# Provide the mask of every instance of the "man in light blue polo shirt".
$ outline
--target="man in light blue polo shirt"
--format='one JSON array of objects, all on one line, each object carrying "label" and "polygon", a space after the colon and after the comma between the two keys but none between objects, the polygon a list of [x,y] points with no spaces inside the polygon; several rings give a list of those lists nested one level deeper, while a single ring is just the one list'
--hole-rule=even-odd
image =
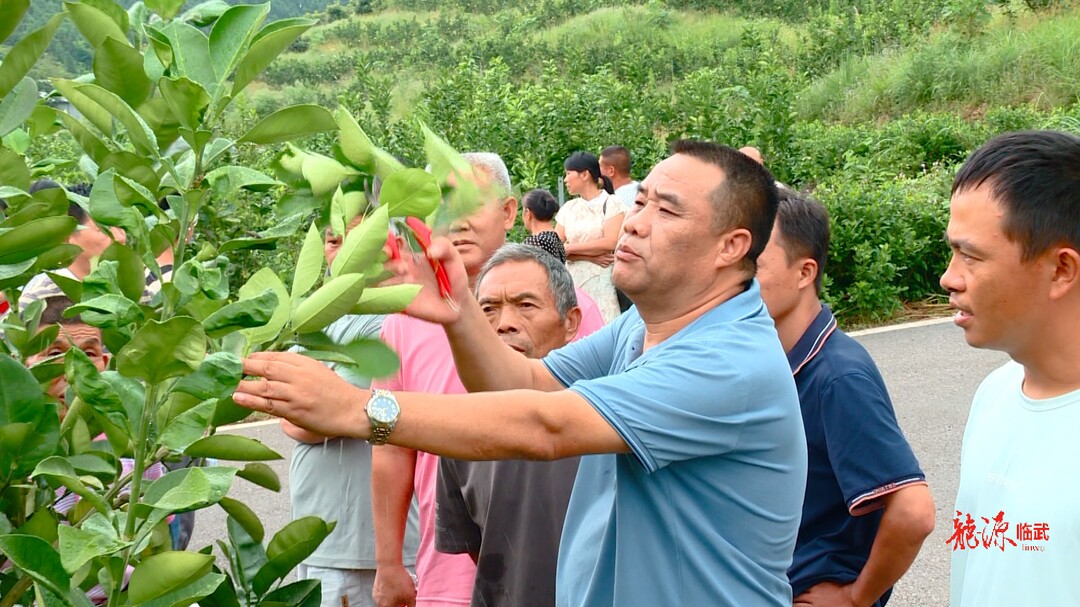
[{"label": "man in light blue polo shirt", "polygon": [[767,170],[730,147],[684,140],[650,173],[624,223],[615,253],[613,280],[633,301],[636,308],[600,331],[537,362],[514,352],[497,336],[468,292],[466,275],[451,240],[435,239],[428,253],[448,270],[454,306],[442,300],[426,260],[404,260],[398,270],[425,286],[407,312],[444,325],[462,381],[471,395],[377,394],[342,383],[318,363],[287,353],[256,354],[245,361],[244,371],[261,379],[242,382],[234,397],[239,404],[278,415],[313,431],[383,441],[461,459],[556,459],[583,454],[565,522],[557,572],[557,605],[565,607],[686,605],[716,607],[791,607],[792,596],[786,573],[794,549],[806,479],[806,449],[797,393],[781,346],[754,281],[755,263],[771,233],[777,205],[776,187]]}]

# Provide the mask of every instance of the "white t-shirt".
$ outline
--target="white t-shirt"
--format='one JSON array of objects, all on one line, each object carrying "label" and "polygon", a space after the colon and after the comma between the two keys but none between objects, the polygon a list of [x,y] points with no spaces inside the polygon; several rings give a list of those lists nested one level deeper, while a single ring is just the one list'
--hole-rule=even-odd
[{"label": "white t-shirt", "polygon": [[614,190],[614,195],[619,201],[624,211],[628,211],[632,210],[640,185],[638,181],[633,181]]},{"label": "white t-shirt", "polygon": [[975,395],[964,436],[960,483],[947,545],[935,548],[952,550],[951,607],[992,607],[1080,605],[1080,479],[1076,470],[1080,460],[1080,390],[1050,399],[1034,400],[1022,394],[1024,367],[1012,361],[987,376]]}]

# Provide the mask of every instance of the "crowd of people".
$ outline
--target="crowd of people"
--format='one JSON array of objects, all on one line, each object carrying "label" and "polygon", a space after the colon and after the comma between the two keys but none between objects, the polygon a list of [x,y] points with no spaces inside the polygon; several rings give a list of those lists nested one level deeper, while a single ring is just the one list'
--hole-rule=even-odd
[{"label": "crowd of people", "polygon": [[[560,206],[547,190],[523,195],[520,216],[530,235],[521,245],[505,242],[519,211],[505,164],[496,153],[465,154],[479,189],[492,197],[471,216],[458,219],[426,252],[448,272],[452,303],[444,300],[427,260],[409,255],[387,263],[395,280],[424,286],[404,314],[342,317],[325,331],[340,344],[377,334],[400,355],[395,375],[374,381],[294,353],[257,353],[246,359],[236,403],[281,417],[282,431],[297,441],[290,470],[293,514],[338,521],[328,540],[301,566],[300,577],[322,580],[323,606],[427,607],[728,605],[733,606],[883,606],[934,528],[936,508],[922,468],[901,430],[883,378],[866,350],[842,331],[821,296],[830,236],[828,213],[822,204],[773,180],[756,149],[680,140],[640,183],[632,180],[629,151],[619,145],[567,157],[565,183],[573,199]],[[951,594],[952,606],[1080,605],[1072,558],[1080,556],[1080,490],[1067,480],[1080,450],[1070,431],[1080,426],[1080,136],[1033,130],[994,137],[965,161],[953,184],[946,240],[954,254],[941,280],[969,345],[1005,351],[1012,360],[986,378],[975,397],[963,443],[957,521],[982,516],[995,523],[991,538],[957,522]],[[59,340],[84,349],[100,369],[107,363],[98,332],[74,318]],[[325,255],[332,262],[345,235],[326,230]],[[1038,550],[1021,548],[1025,535],[1043,534]],[[99,255],[109,239],[106,235],[85,253]]]}]

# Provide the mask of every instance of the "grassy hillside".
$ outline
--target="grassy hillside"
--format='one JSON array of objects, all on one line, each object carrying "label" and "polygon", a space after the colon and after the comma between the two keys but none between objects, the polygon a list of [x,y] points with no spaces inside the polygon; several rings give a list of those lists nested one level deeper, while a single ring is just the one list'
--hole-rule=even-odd
[{"label": "grassy hillside", "polygon": [[[907,304],[941,297],[937,280],[949,253],[942,243],[951,175],[970,151],[999,132],[1029,128],[1080,129],[1080,0],[543,0],[527,3],[504,0],[355,0],[326,6],[319,24],[273,64],[229,116],[237,133],[279,107],[306,102],[347,106],[377,143],[414,163],[422,160],[421,120],[461,150],[492,150],[505,157],[517,188],[557,188],[563,161],[572,151],[622,144],[631,149],[636,178],[665,155],[669,142],[684,136],[759,147],[777,178],[821,198],[832,214],[834,238],[824,295],[843,319],[875,320],[889,317]],[[236,226],[260,224],[272,209],[237,206]],[[275,150],[263,149],[243,162],[268,171]],[[333,139],[318,136],[311,145],[330,154]],[[312,8],[306,1],[281,5]]]},{"label": "grassy hillside", "polygon": [[1080,12],[1076,1],[1033,7],[1023,2],[989,4],[980,0],[833,0],[829,2],[695,2],[571,2],[554,0],[529,5],[492,0],[384,0],[375,12],[331,22],[309,32],[306,51],[287,54],[265,74],[264,86],[248,100],[258,114],[303,101],[349,105],[376,139],[407,158],[421,157],[415,120],[423,120],[460,148],[501,152],[520,188],[556,187],[563,159],[572,151],[620,143],[632,149],[637,177],[665,154],[667,142],[679,137],[699,137],[761,148],[777,178],[815,193],[832,212],[835,236],[825,296],[848,320],[888,317],[905,303],[938,297],[937,279],[949,253],[939,240],[947,215],[948,185],[958,163],[987,138],[1009,129],[1051,127],[1080,131]]}]

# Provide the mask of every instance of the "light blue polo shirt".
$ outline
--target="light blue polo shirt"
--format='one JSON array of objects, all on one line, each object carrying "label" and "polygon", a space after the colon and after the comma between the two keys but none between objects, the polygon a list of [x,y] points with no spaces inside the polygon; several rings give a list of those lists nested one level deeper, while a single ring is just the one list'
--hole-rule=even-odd
[{"label": "light blue polo shirt", "polygon": [[559,381],[587,399],[632,448],[632,454],[583,456],[564,523],[557,573],[557,604],[561,607],[686,605],[716,607],[791,606],[792,596],[787,576],[797,535],[807,473],[806,445],[796,389],[783,351],[756,283],[642,355],[645,324],[633,308],[596,334],[551,353],[543,362]]}]

